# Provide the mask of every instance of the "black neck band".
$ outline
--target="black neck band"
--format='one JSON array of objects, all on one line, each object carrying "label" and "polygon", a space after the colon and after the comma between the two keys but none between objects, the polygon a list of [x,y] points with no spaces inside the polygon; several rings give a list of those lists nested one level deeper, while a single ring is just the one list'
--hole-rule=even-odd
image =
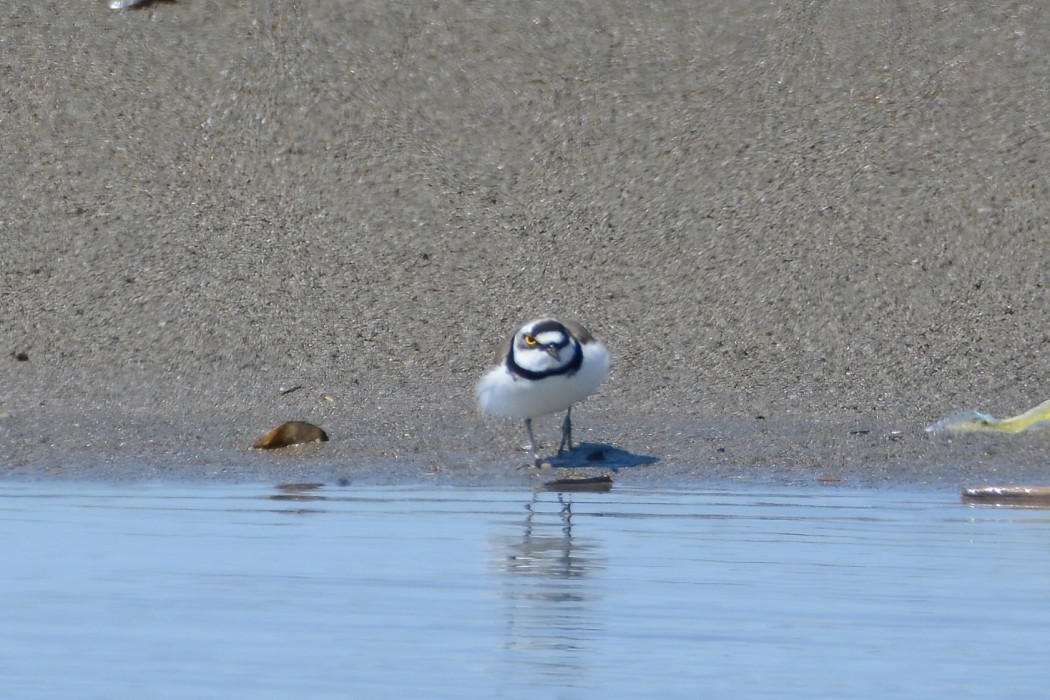
[{"label": "black neck band", "polygon": [[583,357],[582,347],[574,340],[571,345],[576,351],[573,360],[565,366],[543,371],[534,371],[523,368],[516,361],[514,355],[515,350],[513,342],[508,353],[506,363],[512,375],[530,380],[537,380],[552,376],[565,375],[571,375],[578,371],[582,365]]}]

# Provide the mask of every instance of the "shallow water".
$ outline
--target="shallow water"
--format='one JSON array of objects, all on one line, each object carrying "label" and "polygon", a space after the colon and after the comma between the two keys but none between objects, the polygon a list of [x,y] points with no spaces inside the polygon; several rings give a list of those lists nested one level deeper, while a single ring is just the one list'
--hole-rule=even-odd
[{"label": "shallow water", "polygon": [[1031,697],[1043,695],[1050,679],[1044,647],[1050,619],[1050,513],[962,505],[955,493],[813,489],[615,490],[609,494],[405,488],[333,488],[291,493],[263,486],[98,486],[0,485],[0,539],[4,551],[0,601],[0,697],[23,698],[378,698],[837,697]]}]

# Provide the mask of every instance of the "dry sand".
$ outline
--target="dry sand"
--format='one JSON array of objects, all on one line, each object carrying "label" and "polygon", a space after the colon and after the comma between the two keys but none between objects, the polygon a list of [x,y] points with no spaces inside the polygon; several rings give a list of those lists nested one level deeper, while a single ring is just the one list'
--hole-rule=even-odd
[{"label": "dry sand", "polygon": [[[13,0],[0,9],[0,340],[0,471],[6,478],[203,479],[477,483],[527,483],[521,425],[477,416],[472,389],[502,337],[523,320],[550,312],[581,320],[611,347],[616,368],[602,391],[575,411],[579,437],[660,461],[617,473],[620,483],[676,483],[710,479],[951,485],[1050,481],[1050,433],[928,439],[921,428],[964,408],[1015,414],[1050,396],[1047,301],[1050,200],[1050,12],[1022,3],[760,2],[242,2],[180,0],[115,12],[101,2],[48,3]],[[288,418],[312,421],[327,429],[332,442],[273,454],[246,449],[260,434]],[[557,439],[558,417],[536,421],[542,440]]]}]

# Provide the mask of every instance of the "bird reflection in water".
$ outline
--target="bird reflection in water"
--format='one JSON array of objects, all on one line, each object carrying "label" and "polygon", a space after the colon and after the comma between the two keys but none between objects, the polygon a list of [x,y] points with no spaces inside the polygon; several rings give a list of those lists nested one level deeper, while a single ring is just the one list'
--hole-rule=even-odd
[{"label": "bird reflection in water", "polygon": [[500,554],[499,567],[500,589],[507,604],[506,662],[516,666],[529,666],[540,679],[562,683],[580,678],[587,643],[603,632],[600,596],[594,589],[593,574],[606,568],[596,539],[576,534],[571,494],[536,493],[525,507],[526,512],[520,536],[502,538],[498,543]]}]

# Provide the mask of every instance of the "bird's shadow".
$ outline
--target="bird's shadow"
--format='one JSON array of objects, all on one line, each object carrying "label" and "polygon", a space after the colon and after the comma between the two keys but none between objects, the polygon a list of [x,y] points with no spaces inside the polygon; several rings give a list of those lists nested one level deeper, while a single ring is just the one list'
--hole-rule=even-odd
[{"label": "bird's shadow", "polygon": [[542,460],[554,468],[570,468],[597,467],[609,469],[615,471],[621,469],[638,467],[653,464],[659,461],[659,457],[635,454],[606,444],[596,443],[582,443],[577,445],[570,451],[564,452],[560,455],[547,457]]}]

